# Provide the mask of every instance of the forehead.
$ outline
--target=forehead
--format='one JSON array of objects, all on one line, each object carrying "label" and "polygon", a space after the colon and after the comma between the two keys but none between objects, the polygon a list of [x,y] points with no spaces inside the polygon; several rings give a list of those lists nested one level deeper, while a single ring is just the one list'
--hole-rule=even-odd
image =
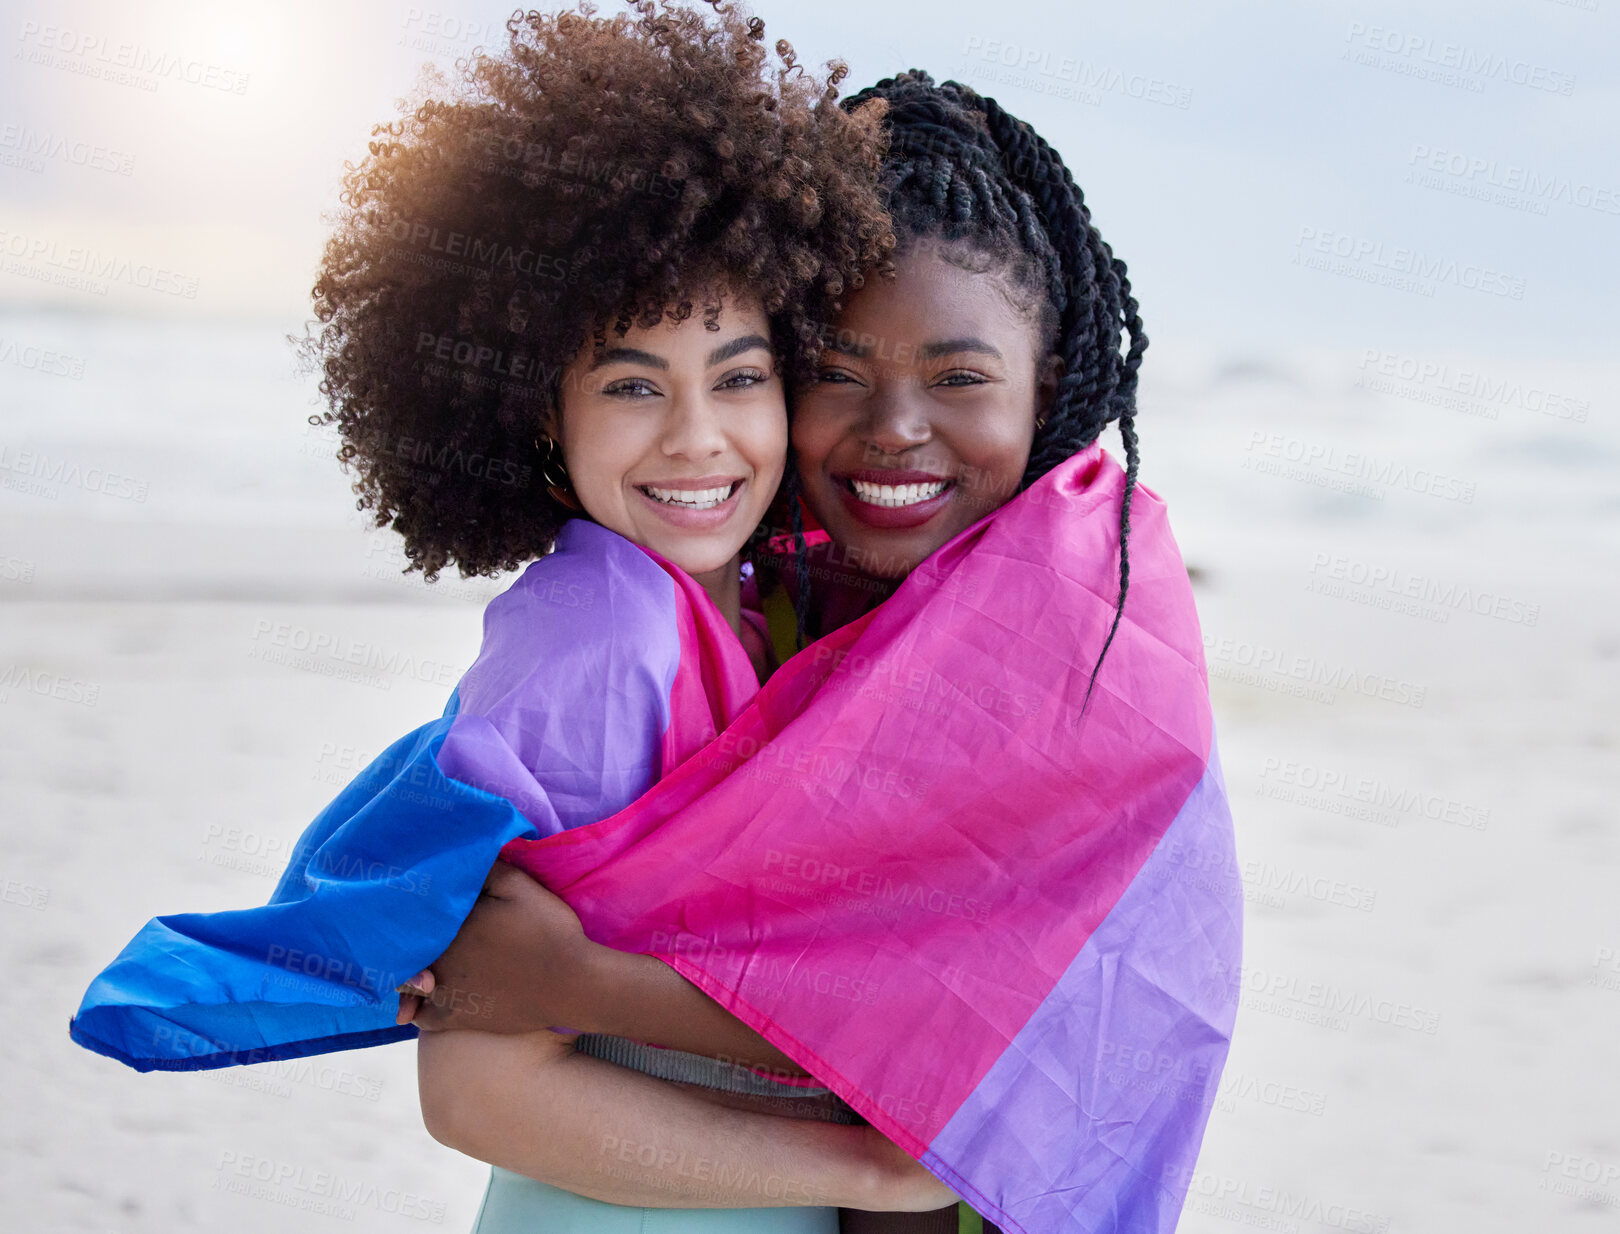
[{"label": "forehead", "polygon": [[[835,324],[835,336],[852,330],[919,344],[954,338],[995,336],[999,347],[1014,337],[1027,337],[1033,328],[1029,316],[1018,309],[1009,297],[1005,274],[995,267],[984,270],[965,269],[942,256],[934,246],[918,245],[895,259],[895,278],[871,277],[860,291],[849,297]],[[836,350],[846,350],[836,338],[829,340]]]},{"label": "forehead", "polygon": [[[649,326],[633,322],[622,336],[611,324],[603,332],[606,347],[633,346],[655,349],[693,339],[698,343],[728,338],[743,332],[768,333],[769,319],[758,296],[748,291],[741,292],[702,290],[684,294],[681,298],[691,305],[691,313],[678,321],[672,314],[675,304],[666,306],[664,318]],[[716,303],[720,308],[715,322],[719,330],[709,330],[707,321]]]}]

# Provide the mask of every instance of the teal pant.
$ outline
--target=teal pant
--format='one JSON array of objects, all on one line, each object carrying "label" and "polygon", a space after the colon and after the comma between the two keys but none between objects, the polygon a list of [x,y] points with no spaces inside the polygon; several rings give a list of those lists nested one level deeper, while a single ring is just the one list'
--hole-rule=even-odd
[{"label": "teal pant", "polygon": [[829,1207],[799,1207],[728,1209],[656,1209],[622,1206],[586,1198],[493,1166],[491,1179],[472,1234],[838,1234],[838,1209]]}]

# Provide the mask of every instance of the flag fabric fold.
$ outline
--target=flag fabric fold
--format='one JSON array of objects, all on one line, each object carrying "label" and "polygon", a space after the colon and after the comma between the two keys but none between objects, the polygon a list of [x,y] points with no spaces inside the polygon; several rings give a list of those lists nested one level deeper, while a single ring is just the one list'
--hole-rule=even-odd
[{"label": "flag fabric fold", "polygon": [[616,816],[545,839],[515,839],[504,856],[565,897],[599,942],[660,957],[783,1050],[1007,1231],[1172,1231],[1226,1058],[1235,1010],[1229,989],[1240,951],[1241,888],[1229,877],[1234,839],[1214,745],[1203,647],[1187,573],[1157,494],[1139,486],[1132,506],[1129,600],[1083,715],[1087,685],[1115,611],[1123,470],[1096,445],[1066,462],[928,557],[880,607],[788,660],[722,735]]},{"label": "flag fabric fold", "polygon": [[1214,744],[1201,638],[1185,569],[1158,496],[1138,486],[1132,509],[1129,600],[1087,708],[1081,706],[1115,609],[1123,471],[1096,445],[1059,466],[931,555],[881,607],[803,650],[756,691],[745,656],[702,591],[679,571],[590,523],[570,523],[558,548],[490,607],[483,650],[442,717],[393,746],[310,826],[270,904],[254,910],[155,919],[93,984],[72,1027],[80,1043],[140,1068],[217,1066],[378,1043],[414,1032],[393,1026],[394,985],[433,961],[456,932],[497,852],[565,898],[596,942],[660,957],[783,1050],[1007,1231],[1172,1231],[1217,1088],[1232,1027],[1241,924],[1241,890],[1229,877],[1234,839]]},{"label": "flag fabric fold", "polygon": [[698,585],[677,569],[594,523],[575,519],[564,527],[554,552],[535,562],[486,611],[481,654],[458,685],[441,718],[401,738],[364,769],[302,834],[268,904],[256,908],[160,917],[150,921],[91,984],[69,1026],[77,1043],[142,1071],[214,1069],[381,1044],[416,1036],[415,1027],[395,1025],[399,986],[442,954],[466,917],[503,845],[513,837],[551,834],[613,814],[714,735],[758,688],[746,655]]}]

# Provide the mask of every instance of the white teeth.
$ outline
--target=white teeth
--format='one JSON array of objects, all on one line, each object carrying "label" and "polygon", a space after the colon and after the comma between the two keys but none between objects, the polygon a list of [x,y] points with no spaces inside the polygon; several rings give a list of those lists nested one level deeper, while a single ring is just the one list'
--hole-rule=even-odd
[{"label": "white teeth", "polygon": [[858,499],[865,503],[883,507],[902,507],[917,504],[934,498],[944,491],[949,482],[942,480],[919,484],[895,485],[882,485],[852,479],[850,483]]},{"label": "white teeth", "polygon": [[696,510],[712,509],[723,503],[732,493],[732,485],[702,490],[675,490],[643,485],[643,491],[655,499],[663,503]]}]

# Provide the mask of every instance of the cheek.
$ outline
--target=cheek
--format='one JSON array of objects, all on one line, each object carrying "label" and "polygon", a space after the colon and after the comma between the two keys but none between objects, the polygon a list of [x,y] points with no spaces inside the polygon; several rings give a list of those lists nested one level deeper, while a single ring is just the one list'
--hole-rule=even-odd
[{"label": "cheek", "polygon": [[950,443],[970,476],[989,492],[1002,493],[1017,484],[1026,468],[1033,439],[1033,416],[994,414],[978,418],[953,435]]},{"label": "cheek", "polygon": [[585,406],[569,409],[564,418],[562,444],[569,475],[580,494],[606,494],[619,487],[630,466],[634,463],[638,455],[633,424],[617,422],[610,409]]},{"label": "cheek", "polygon": [[789,446],[789,427],[785,405],[779,399],[736,408],[725,430],[732,448],[756,473],[765,478],[780,478]]}]

